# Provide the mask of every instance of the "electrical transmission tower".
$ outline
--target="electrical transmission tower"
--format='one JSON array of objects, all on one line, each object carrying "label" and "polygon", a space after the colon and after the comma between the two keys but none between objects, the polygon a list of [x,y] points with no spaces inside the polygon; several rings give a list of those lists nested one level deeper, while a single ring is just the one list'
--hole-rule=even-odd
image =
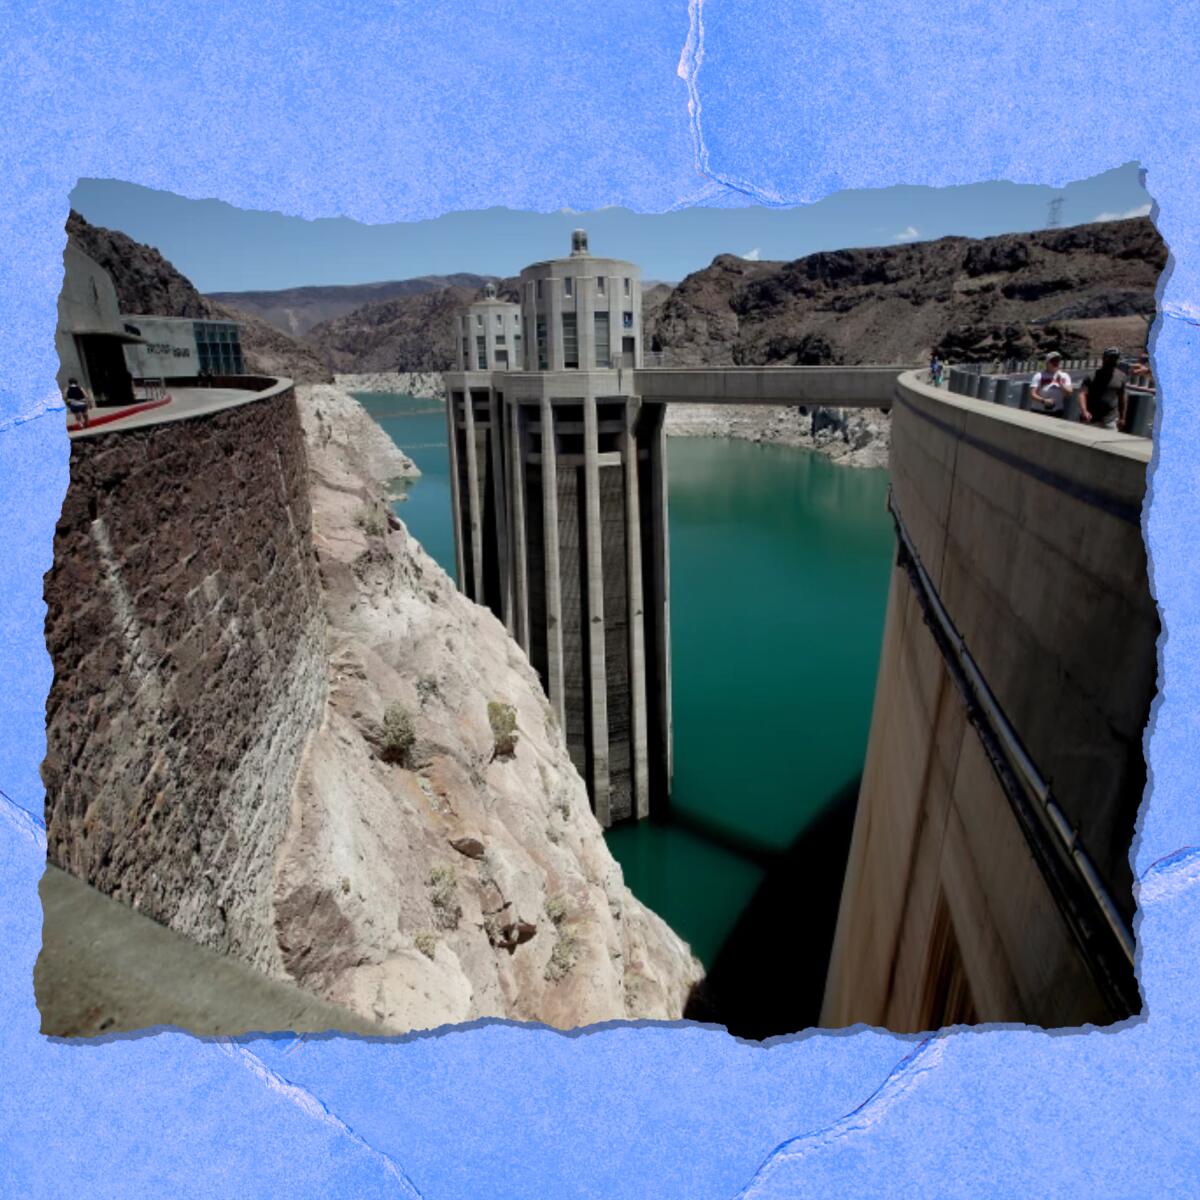
[{"label": "electrical transmission tower", "polygon": [[1061,223],[1061,212],[1063,204],[1063,197],[1056,197],[1049,202],[1048,209],[1048,214],[1047,227],[1052,229],[1060,227]]}]

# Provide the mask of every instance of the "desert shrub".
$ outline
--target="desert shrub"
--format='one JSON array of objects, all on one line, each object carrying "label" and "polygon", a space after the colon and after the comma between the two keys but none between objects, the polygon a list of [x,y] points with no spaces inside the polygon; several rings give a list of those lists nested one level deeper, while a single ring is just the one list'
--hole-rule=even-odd
[{"label": "desert shrub", "polygon": [[491,701],[488,705],[488,717],[494,740],[494,757],[504,759],[511,758],[515,752],[517,741],[516,727],[517,717],[515,708],[511,705],[497,701]]},{"label": "desert shrub", "polygon": [[422,703],[426,702],[431,698],[441,694],[437,677],[433,675],[422,675],[417,682],[417,693]]},{"label": "desert shrub", "polygon": [[565,898],[559,894],[549,898],[545,905],[546,915],[555,926],[560,926],[567,916],[567,903]]},{"label": "desert shrub", "polygon": [[462,914],[461,906],[458,904],[456,875],[452,866],[437,866],[431,873],[428,883],[431,889],[431,901],[437,926],[443,929],[456,929]]},{"label": "desert shrub", "polygon": [[407,762],[416,739],[414,724],[411,715],[403,705],[397,702],[389,705],[384,713],[382,724],[382,741],[381,756],[385,761],[403,763]]},{"label": "desert shrub", "polygon": [[421,953],[431,960],[435,958],[437,939],[436,935],[431,931],[420,931],[414,935],[414,945]]},{"label": "desert shrub", "polygon": [[368,535],[378,537],[384,536],[388,530],[387,519],[375,509],[364,507],[357,514],[355,520],[356,525],[364,530]]},{"label": "desert shrub", "polygon": [[579,947],[578,939],[560,927],[557,938],[544,972],[545,979],[555,983],[568,975],[578,961]]}]

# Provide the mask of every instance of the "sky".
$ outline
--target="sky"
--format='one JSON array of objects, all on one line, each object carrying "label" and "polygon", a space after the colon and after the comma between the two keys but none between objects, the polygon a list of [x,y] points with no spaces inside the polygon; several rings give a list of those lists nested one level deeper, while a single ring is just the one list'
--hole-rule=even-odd
[{"label": "sky", "polygon": [[82,179],[71,194],[71,205],[92,223],[119,230],[156,248],[202,292],[276,289],[308,285],[364,283],[457,272],[512,276],[531,262],[568,254],[571,229],[587,228],[592,253],[638,262],[644,279],[675,282],[727,252],[751,259],[791,260],[818,250],[896,244],[951,235],[984,236],[1045,228],[1052,199],[1062,199],[1060,222],[1064,226],[1151,212],[1138,165],[1131,163],[1060,188],[989,182],[940,189],[911,186],[840,192],[812,205],[789,208],[692,208],[665,214],[639,214],[622,208],[541,214],[500,209],[452,213],[427,221],[370,226],[339,217],[310,221],[277,213],[244,211],[216,199],[194,200],[116,180]]}]

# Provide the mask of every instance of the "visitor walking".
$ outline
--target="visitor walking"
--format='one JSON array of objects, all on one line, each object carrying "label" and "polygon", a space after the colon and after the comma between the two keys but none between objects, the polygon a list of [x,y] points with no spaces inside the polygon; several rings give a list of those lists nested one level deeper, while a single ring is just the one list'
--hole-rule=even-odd
[{"label": "visitor walking", "polygon": [[1084,380],[1080,389],[1080,419],[1085,423],[1091,423],[1107,429],[1125,430],[1127,422],[1127,374],[1119,368],[1120,348],[1110,347],[1103,351],[1102,364],[1093,375]]},{"label": "visitor walking", "polygon": [[1031,397],[1044,413],[1057,417],[1064,415],[1067,402],[1074,390],[1070,375],[1061,369],[1062,355],[1057,351],[1047,354],[1045,368],[1034,375],[1031,384]]},{"label": "visitor walking", "polygon": [[88,395],[75,378],[71,377],[68,382],[64,397],[66,406],[71,414],[77,418],[80,428],[87,429],[89,422],[89,412],[90,404]]},{"label": "visitor walking", "polygon": [[942,383],[944,372],[944,366],[935,350],[931,358],[929,368],[931,381],[935,387],[940,387]]}]

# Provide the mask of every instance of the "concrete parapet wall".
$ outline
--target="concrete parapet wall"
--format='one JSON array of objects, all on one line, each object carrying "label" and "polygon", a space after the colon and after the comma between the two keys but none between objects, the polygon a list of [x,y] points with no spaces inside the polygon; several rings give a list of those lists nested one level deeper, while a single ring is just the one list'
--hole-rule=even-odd
[{"label": "concrete parapet wall", "polygon": [[325,688],[324,620],[312,544],[306,454],[291,387],[211,415],[72,441],[70,482],[55,537],[54,566],[46,576],[46,636],[56,675],[47,701],[46,813],[49,861],[183,934],[278,974],[271,912],[272,865],[286,820],[300,752],[321,711]]},{"label": "concrete parapet wall", "polygon": [[[1150,442],[947,393],[921,383],[909,372],[897,384],[891,456],[893,502],[931,583],[1008,720],[1078,836],[1123,918],[1132,920],[1133,900],[1128,854],[1146,776],[1141,741],[1156,683],[1157,613],[1149,591],[1140,520]],[[1126,1014],[1102,995],[1025,838],[901,566],[893,574],[868,755],[823,1015],[826,1025],[867,1021],[906,1031],[952,1020],[1025,1020],[1049,1025],[1109,1020]]]},{"label": "concrete parapet wall", "polygon": [[890,407],[896,378],[907,369],[904,365],[878,366],[816,366],[665,368],[642,369],[635,372],[634,389],[644,402],[655,403],[756,404],[817,404],[829,407]]}]

